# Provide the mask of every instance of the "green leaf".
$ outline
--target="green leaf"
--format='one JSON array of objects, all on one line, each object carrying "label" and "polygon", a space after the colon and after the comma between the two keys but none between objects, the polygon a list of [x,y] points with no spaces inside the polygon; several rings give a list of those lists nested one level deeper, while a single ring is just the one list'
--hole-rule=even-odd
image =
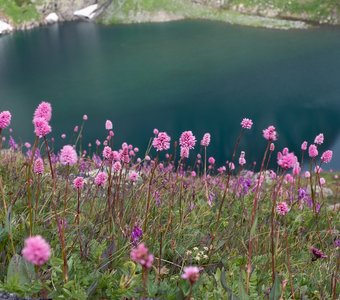
[{"label": "green leaf", "polygon": [[229,300],[240,300],[237,296],[233,294],[232,290],[227,286],[226,279],[226,273],[223,267],[221,274],[221,283],[223,288],[227,291]]},{"label": "green leaf", "polygon": [[279,276],[277,273],[275,276],[275,280],[273,285],[271,289],[271,291],[269,297],[270,300],[278,300],[280,298],[281,292],[281,288]]},{"label": "green leaf", "polygon": [[238,288],[239,288],[239,295],[242,300],[249,300],[249,297],[246,292],[244,287],[243,280],[242,271],[240,272]]},{"label": "green leaf", "polygon": [[35,276],[34,268],[33,265],[25,261],[20,255],[16,254],[11,258],[11,260],[8,267],[7,274],[7,282],[11,282],[16,281],[21,285],[27,284],[31,284],[32,281]]}]

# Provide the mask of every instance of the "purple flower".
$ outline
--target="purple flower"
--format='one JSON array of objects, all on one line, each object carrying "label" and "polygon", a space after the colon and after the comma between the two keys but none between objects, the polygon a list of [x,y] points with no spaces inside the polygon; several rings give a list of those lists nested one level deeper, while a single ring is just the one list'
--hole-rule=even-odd
[{"label": "purple flower", "polygon": [[136,247],[137,246],[139,241],[143,234],[143,232],[141,228],[137,225],[135,225],[131,234],[131,240],[132,244]]},{"label": "purple flower", "polygon": [[322,251],[318,249],[313,246],[310,249],[311,252],[313,256],[312,261],[314,261],[321,258],[327,258],[327,254],[326,256]]}]

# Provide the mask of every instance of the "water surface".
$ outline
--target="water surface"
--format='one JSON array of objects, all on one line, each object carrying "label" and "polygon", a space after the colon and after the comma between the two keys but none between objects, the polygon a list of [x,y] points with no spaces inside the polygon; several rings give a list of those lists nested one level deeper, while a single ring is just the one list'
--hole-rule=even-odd
[{"label": "water surface", "polygon": [[205,131],[212,133],[212,143],[208,153],[215,156],[220,163],[230,158],[234,142],[238,134],[240,120],[246,116],[254,120],[255,127],[246,134],[240,149],[245,150],[248,162],[260,159],[266,144],[261,135],[261,130],[271,124],[275,125],[279,133],[278,149],[286,146],[298,153],[302,140],[312,141],[319,132],[325,133],[325,142],[321,150],[333,149],[335,155],[331,168],[340,169],[340,29],[327,27],[308,30],[281,31],[228,25],[223,23],[203,21],[180,21],[160,24],[118,25],[107,27],[90,23],[69,23],[17,33],[0,38],[0,110],[8,109],[13,112],[13,136],[32,141],[33,126],[31,120],[34,109],[41,100],[49,100],[53,105],[54,111],[52,124],[58,147],[67,141],[61,141],[60,134],[66,132],[71,138],[74,125],[80,124],[83,113],[90,117],[85,130],[85,143],[94,142],[96,138],[105,139],[104,123],[107,118],[113,120],[116,144],[126,141],[145,149],[154,127],[167,131],[175,140],[183,130],[192,130],[199,140]]}]

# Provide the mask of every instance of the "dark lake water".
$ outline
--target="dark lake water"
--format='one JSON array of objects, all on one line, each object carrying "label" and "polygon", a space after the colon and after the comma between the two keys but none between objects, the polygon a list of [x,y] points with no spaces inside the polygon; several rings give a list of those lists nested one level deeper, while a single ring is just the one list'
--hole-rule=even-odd
[{"label": "dark lake water", "polygon": [[68,23],[0,37],[0,110],[9,109],[13,114],[13,137],[33,141],[32,115],[35,107],[42,100],[51,101],[54,110],[52,124],[58,147],[67,142],[61,140],[60,134],[64,132],[71,138],[74,126],[81,123],[83,114],[90,116],[85,129],[85,142],[94,142],[97,137],[103,140],[106,135],[104,125],[106,119],[113,120],[116,143],[127,142],[145,149],[155,127],[170,134],[175,140],[183,130],[192,130],[198,139],[206,132],[212,133],[212,142],[208,153],[215,156],[220,163],[230,158],[233,146],[240,128],[239,123],[243,117],[253,118],[254,127],[244,138],[240,150],[245,150],[247,161],[260,160],[266,143],[261,135],[262,129],[272,124],[276,126],[279,134],[278,149],[286,146],[300,154],[300,145],[305,139],[311,142],[318,133],[324,132],[326,141],[320,150],[333,149],[334,157],[331,167],[340,170],[340,27],[282,31],[228,25],[223,23],[203,21],[181,21],[161,24],[119,25],[108,27],[87,23]]}]

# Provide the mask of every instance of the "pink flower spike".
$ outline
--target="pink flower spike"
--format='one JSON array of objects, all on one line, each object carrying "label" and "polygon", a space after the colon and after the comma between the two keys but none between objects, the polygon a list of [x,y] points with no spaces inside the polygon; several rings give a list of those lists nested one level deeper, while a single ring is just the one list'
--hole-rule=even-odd
[{"label": "pink flower spike", "polygon": [[46,120],[48,123],[51,119],[52,115],[52,108],[50,103],[46,102],[41,102],[38,106],[34,113],[34,119],[38,118],[42,118]]},{"label": "pink flower spike", "polygon": [[40,138],[44,137],[52,131],[51,126],[49,125],[47,120],[43,118],[39,117],[35,118],[34,118],[33,122],[35,129],[34,131],[37,137],[38,136]]},{"label": "pink flower spike", "polygon": [[309,155],[311,158],[315,158],[318,154],[318,151],[316,145],[312,144],[309,146],[308,153],[309,151]]},{"label": "pink flower spike", "polygon": [[170,143],[171,139],[170,136],[168,136],[166,132],[159,132],[157,136],[153,139],[153,143],[152,144],[154,148],[158,151],[168,150],[170,147]]},{"label": "pink flower spike", "polygon": [[321,157],[322,162],[327,163],[328,163],[332,160],[333,152],[334,151],[328,150],[324,152]]},{"label": "pink flower spike", "polygon": [[130,256],[132,260],[138,263],[143,267],[148,269],[152,267],[152,265],[154,258],[152,254],[150,254],[148,249],[143,242],[135,248],[131,250]]},{"label": "pink flower spike", "polygon": [[323,133],[321,133],[315,137],[314,143],[319,145],[323,144],[324,140],[324,136]]},{"label": "pink flower spike", "polygon": [[84,185],[84,178],[80,176],[78,177],[76,177],[73,182],[73,184],[74,188],[79,190],[83,189]]},{"label": "pink flower spike", "polygon": [[272,125],[267,128],[263,130],[263,136],[266,140],[271,141],[276,141],[277,139],[277,135],[276,128]]},{"label": "pink flower spike", "polygon": [[98,186],[104,186],[106,182],[108,177],[106,173],[104,172],[99,172],[95,178],[95,184]]},{"label": "pink flower spike", "polygon": [[251,129],[253,124],[252,120],[247,118],[244,118],[241,123],[242,128],[245,129]]},{"label": "pink flower spike", "polygon": [[188,150],[193,149],[196,143],[196,139],[192,132],[193,131],[184,131],[181,135],[179,142],[180,146],[183,147],[188,148]]},{"label": "pink flower spike", "polygon": [[187,158],[189,158],[189,152],[190,152],[189,148],[185,147],[181,147],[180,150],[180,156],[182,159]]},{"label": "pink flower spike", "polygon": [[289,211],[290,210],[286,202],[281,202],[277,204],[276,210],[278,214],[283,216],[287,214]]},{"label": "pink flower spike", "polygon": [[286,170],[294,167],[294,166],[297,162],[297,158],[292,151],[291,153],[288,152],[288,148],[284,148],[282,152],[278,152],[278,161],[277,159],[278,164],[281,168]]},{"label": "pink flower spike", "polygon": [[270,151],[274,151],[275,149],[275,145],[276,144],[272,143],[270,145]]},{"label": "pink flower spike", "polygon": [[38,236],[34,236],[30,237],[25,240],[25,246],[22,251],[22,254],[25,260],[32,263],[32,264],[40,266],[47,262],[51,256],[51,252],[49,244],[39,235]]},{"label": "pink flower spike", "polygon": [[307,141],[304,141],[301,146],[301,150],[304,151],[308,150],[307,149],[307,145],[308,145]]},{"label": "pink flower spike", "polygon": [[131,182],[135,182],[137,181],[139,176],[137,172],[133,171],[129,174],[129,178]]},{"label": "pink flower spike", "polygon": [[42,175],[44,171],[44,163],[42,159],[40,158],[39,158],[35,160],[34,163],[33,169],[35,174]]},{"label": "pink flower spike", "polygon": [[12,117],[10,112],[8,111],[2,111],[0,114],[0,129],[4,129],[8,127],[10,125],[11,121],[11,117]]},{"label": "pink flower spike", "polygon": [[192,266],[187,266],[189,267],[184,267],[184,272],[181,277],[186,280],[192,285],[198,280],[200,276],[199,271],[200,271],[198,267]]},{"label": "pink flower spike", "polygon": [[209,157],[208,160],[209,164],[211,164],[211,165],[215,164],[215,160],[214,157]]},{"label": "pink flower spike", "polygon": [[86,121],[88,120],[88,117],[85,113],[83,116],[83,120]]},{"label": "pink flower spike", "polygon": [[208,147],[210,143],[211,139],[211,137],[210,133],[205,133],[200,143],[202,145],[200,146]]},{"label": "pink flower spike", "polygon": [[77,163],[78,158],[75,149],[70,145],[66,145],[61,149],[60,156],[60,163],[63,165],[67,165],[71,166]]},{"label": "pink flower spike", "polygon": [[106,130],[112,130],[113,129],[113,125],[111,121],[110,120],[106,120],[105,127]]}]

